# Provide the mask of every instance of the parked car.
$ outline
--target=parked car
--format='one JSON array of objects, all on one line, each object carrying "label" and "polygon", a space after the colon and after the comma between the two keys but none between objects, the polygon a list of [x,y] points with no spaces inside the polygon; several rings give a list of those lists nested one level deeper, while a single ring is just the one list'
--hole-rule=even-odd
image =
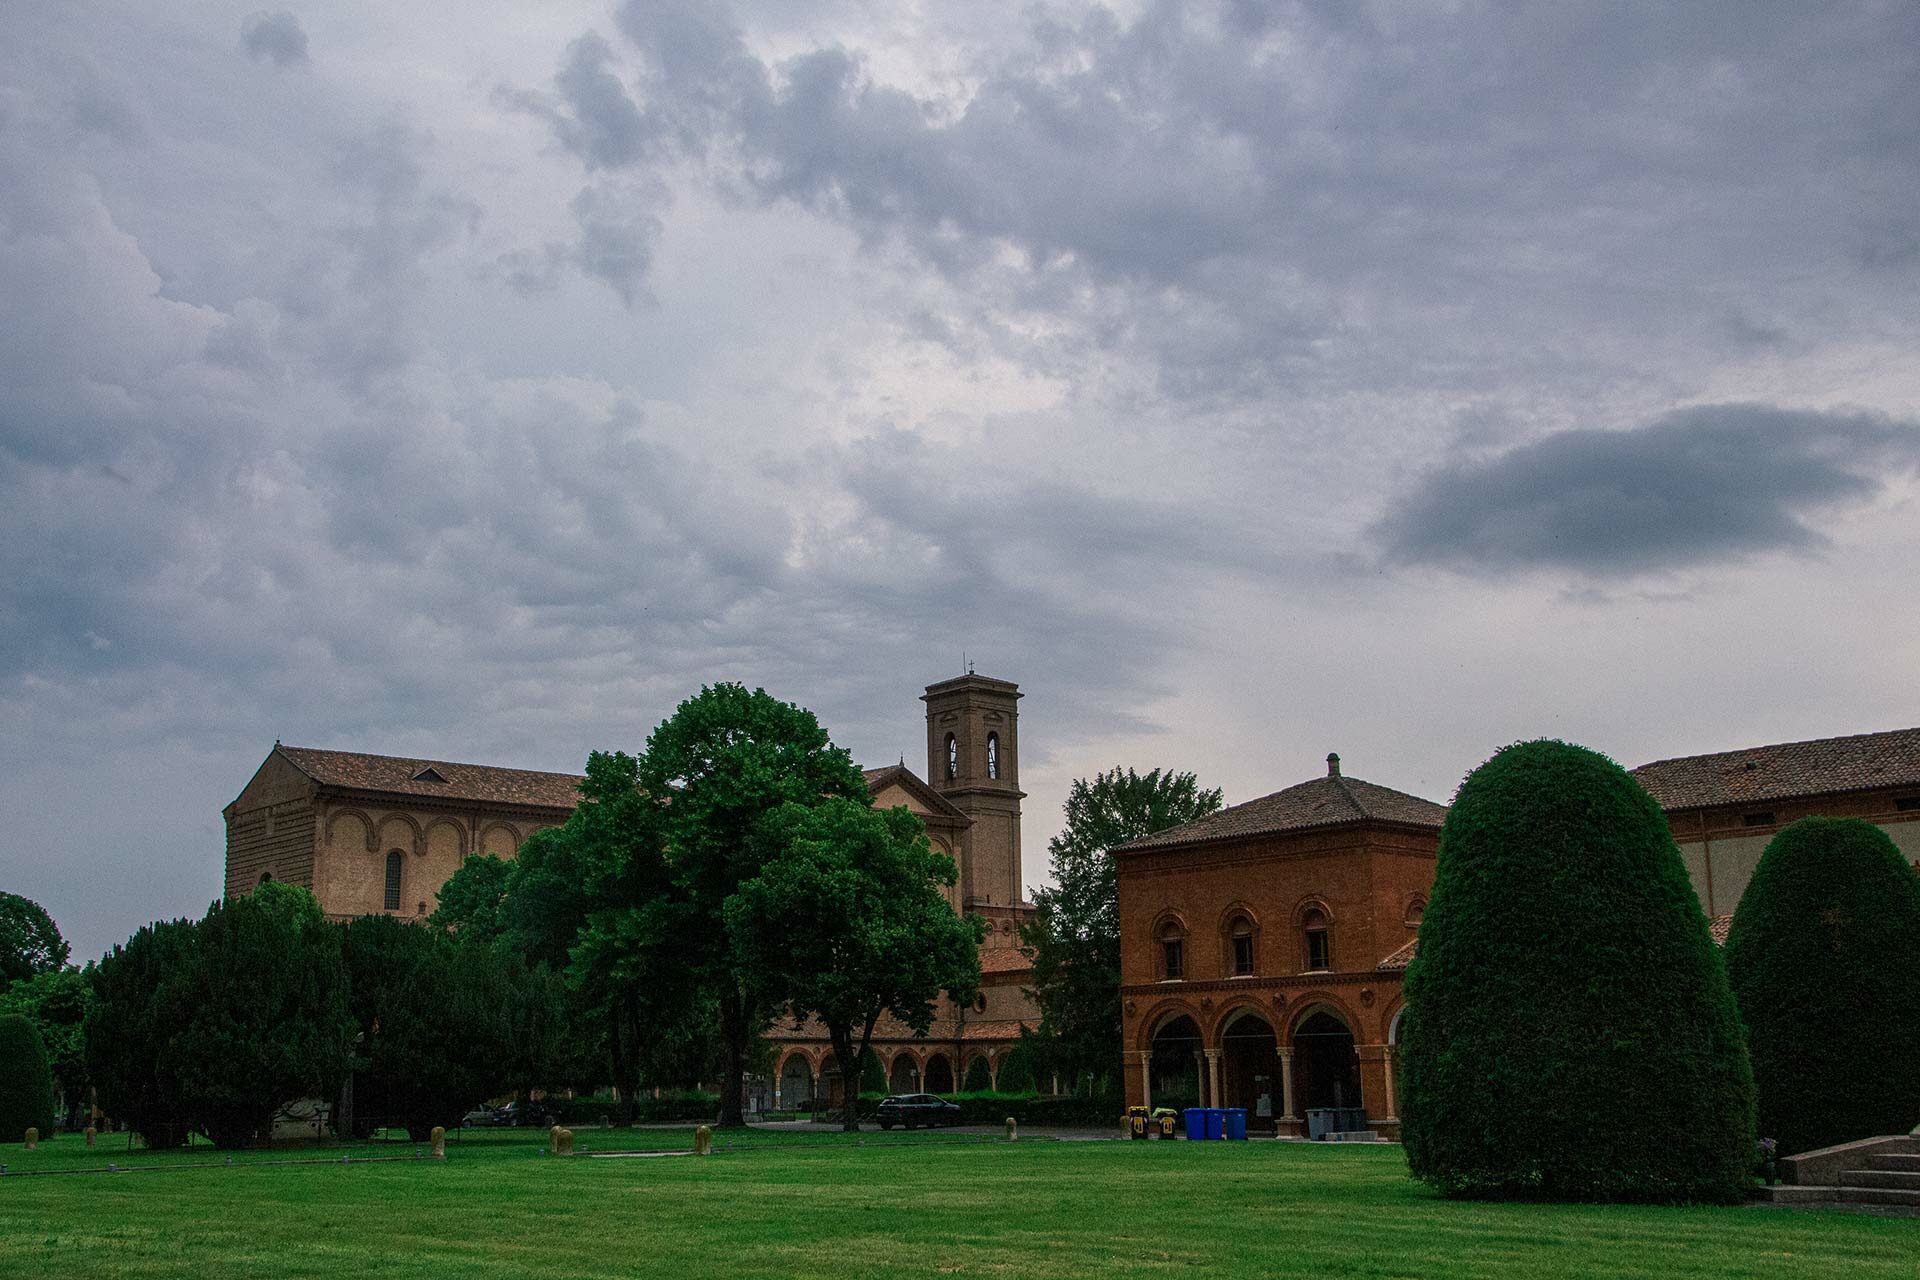
[{"label": "parked car", "polygon": [[921,1126],[954,1125],[961,1123],[962,1109],[959,1105],[931,1094],[890,1095],[878,1104],[876,1118],[881,1129],[892,1129],[896,1124],[905,1129]]},{"label": "parked car", "polygon": [[503,1127],[526,1126],[548,1127],[556,1122],[557,1117],[555,1111],[538,1101],[515,1101],[490,1110],[489,1119],[478,1119],[479,1112],[469,1113],[465,1123],[471,1126],[498,1126]]}]

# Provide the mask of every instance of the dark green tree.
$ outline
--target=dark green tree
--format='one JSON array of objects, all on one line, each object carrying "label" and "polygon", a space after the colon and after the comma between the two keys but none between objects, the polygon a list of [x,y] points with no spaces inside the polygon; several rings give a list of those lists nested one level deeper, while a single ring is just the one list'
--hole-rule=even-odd
[{"label": "dark green tree", "polygon": [[38,903],[17,894],[0,892],[0,992],[12,982],[28,980],[37,974],[58,970],[67,964],[69,948],[51,917]]},{"label": "dark green tree", "polygon": [[1725,950],[1728,973],[1747,1031],[1758,1095],[1759,1132],[1774,1138],[1785,1155],[1880,1135],[1908,1133],[1920,1120],[1920,879],[1882,828],[1861,820],[1811,817],[1787,826],[1770,841],[1734,914]]},{"label": "dark green tree", "polygon": [[18,1014],[0,1014],[0,1143],[12,1144],[22,1140],[26,1129],[35,1127],[42,1137],[51,1138],[55,1131],[55,1111],[52,1078],[45,1050],[38,1032],[31,1020]]},{"label": "dark green tree", "polygon": [[963,1085],[964,1091],[970,1093],[991,1091],[993,1082],[990,1068],[986,1058],[983,1054],[974,1058],[967,1067]]},{"label": "dark green tree", "polygon": [[1022,1042],[1009,1052],[1000,1066],[997,1082],[998,1091],[1005,1094],[1031,1094],[1037,1091],[1034,1056],[1031,1047]]},{"label": "dark green tree", "polygon": [[64,1114],[84,1101],[86,1080],[84,1022],[95,1001],[89,973],[70,967],[40,973],[0,993],[0,1014],[13,1013],[28,1017],[40,1034],[54,1078],[56,1097]]},{"label": "dark green tree", "polygon": [[1557,741],[1533,741],[1505,748],[1466,778],[1446,818],[1419,953],[1407,976],[1400,1062],[1402,1137],[1412,1173],[1451,1196],[1595,1201],[1732,1202],[1747,1194],[1754,1158],[1753,1079],[1726,975],[1660,807],[1624,770],[1595,752]]},{"label": "dark green tree", "polygon": [[[734,892],[724,909],[729,938],[744,985],[783,1003],[797,1016],[812,1015],[825,1027],[837,1062],[865,1061],[880,1017],[889,1014],[916,1033],[926,1034],[942,992],[961,1002],[971,999],[979,979],[978,946],[985,932],[978,918],[957,916],[944,893],[958,877],[953,859],[930,849],[921,821],[903,807],[878,812],[863,798],[784,806],[773,825],[777,852]],[[858,1108],[849,1104],[844,1113],[844,1129],[858,1130]]]},{"label": "dark green tree", "polygon": [[193,1124],[221,1147],[244,1146],[268,1129],[277,1110],[300,1099],[334,1097],[349,1068],[354,1034],[339,930],[328,925],[310,891],[280,882],[270,882],[244,896],[216,903],[192,932],[193,952],[172,1005],[184,1013],[161,1057],[162,1073],[177,1082],[180,1100]]},{"label": "dark green tree", "polygon": [[415,1140],[424,1140],[435,1124],[455,1128],[468,1110],[515,1085],[514,1015],[530,971],[519,959],[477,941],[460,939],[436,929],[379,915],[358,918],[343,928],[343,953],[351,989],[350,1004],[358,1031],[352,1099],[356,1127],[361,1131],[374,1124],[404,1126]]},{"label": "dark green tree", "polygon": [[743,1126],[743,1078],[752,1044],[777,1010],[780,998],[758,982],[759,971],[740,964],[726,926],[725,909],[741,884],[756,877],[782,850],[788,820],[780,814],[784,805],[819,806],[836,797],[866,803],[870,799],[864,776],[808,711],[737,684],[717,684],[688,699],[650,737],[636,778],[643,795],[657,800],[674,911],[670,919],[649,919],[630,908],[592,925],[593,940],[616,958],[634,947],[644,954],[643,967],[653,968],[652,953],[668,948],[678,967],[693,974],[715,1001],[723,1055],[719,1124]]},{"label": "dark green tree", "polygon": [[190,1121],[172,1049],[172,1037],[187,1023],[191,1010],[187,997],[198,955],[195,923],[183,919],[146,925],[88,971],[95,1000],[85,1017],[83,1032],[86,1073],[109,1120],[127,1125],[151,1148],[180,1146],[188,1140]]},{"label": "dark green tree", "polygon": [[866,1095],[883,1095],[888,1092],[889,1086],[885,1069],[877,1053],[869,1048],[859,1058],[861,1065],[859,1092]]},{"label": "dark green tree", "polygon": [[1041,1025],[1032,1045],[1045,1068],[1071,1080],[1112,1073],[1121,1055],[1120,956],[1116,875],[1110,851],[1121,844],[1205,817],[1222,807],[1221,790],[1200,788],[1194,774],[1156,769],[1145,775],[1118,767],[1072,784],[1065,806],[1066,826],[1048,843],[1053,886],[1035,892],[1035,917],[1021,929],[1023,948],[1033,961],[1032,993],[1041,1012]]},{"label": "dark green tree", "polygon": [[[468,939],[492,945],[508,931],[507,902],[519,863],[488,854],[468,856],[439,889],[430,922],[438,927],[461,934]],[[529,844],[538,840],[542,846],[552,840],[546,828],[530,837]]]}]

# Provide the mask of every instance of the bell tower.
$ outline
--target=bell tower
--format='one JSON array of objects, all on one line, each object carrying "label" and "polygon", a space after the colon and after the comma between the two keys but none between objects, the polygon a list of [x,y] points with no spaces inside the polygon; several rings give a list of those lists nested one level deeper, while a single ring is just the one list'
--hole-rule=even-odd
[{"label": "bell tower", "polygon": [[1021,855],[1019,765],[1017,702],[1021,695],[1015,683],[971,674],[928,685],[922,699],[927,706],[929,784],[971,818],[959,864],[962,908],[978,905],[1007,906],[1021,901]]}]

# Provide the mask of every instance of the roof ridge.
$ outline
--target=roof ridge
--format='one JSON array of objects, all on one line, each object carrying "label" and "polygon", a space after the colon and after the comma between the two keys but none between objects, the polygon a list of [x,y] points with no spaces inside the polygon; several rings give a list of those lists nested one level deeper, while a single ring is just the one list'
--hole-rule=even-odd
[{"label": "roof ridge", "polygon": [[1920,726],[1914,726],[1859,733],[1835,735],[1780,742],[1773,742],[1665,757],[1634,766],[1629,772],[1684,761],[1698,761],[1722,757],[1739,756],[1773,750],[1850,742],[1920,733]]},{"label": "roof ridge", "polygon": [[282,752],[306,752],[322,756],[349,757],[385,761],[413,765],[439,765],[462,769],[493,770],[553,777],[578,779],[585,775],[562,771],[525,768],[520,766],[487,764],[418,756],[400,756],[391,754],[318,747],[308,747],[277,743],[275,750]]}]

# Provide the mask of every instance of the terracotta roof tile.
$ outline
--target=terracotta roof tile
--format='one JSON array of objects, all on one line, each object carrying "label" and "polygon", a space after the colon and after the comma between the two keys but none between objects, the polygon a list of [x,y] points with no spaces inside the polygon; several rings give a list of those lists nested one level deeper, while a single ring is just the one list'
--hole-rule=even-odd
[{"label": "terracotta roof tile", "polygon": [[1000,1041],[1015,1040],[1019,1038],[1023,1022],[1017,1019],[969,1022],[962,1025],[959,1038],[963,1041]]},{"label": "terracotta roof tile", "polygon": [[982,974],[992,974],[1031,971],[1032,961],[1019,949],[1010,947],[995,947],[980,951],[980,966]]},{"label": "terracotta roof tile", "polygon": [[1349,777],[1329,775],[1223,810],[1209,816],[1120,846],[1115,852],[1128,852],[1364,821],[1388,822],[1439,829],[1445,819],[1446,807],[1419,797]]},{"label": "terracotta roof tile", "polygon": [[[277,751],[314,780],[324,785],[410,796],[479,801],[538,808],[572,809],[578,805],[581,776],[441,761],[297,747],[278,746]],[[430,770],[444,781],[416,780],[416,776]]]},{"label": "terracotta roof tile", "polygon": [[1635,777],[1666,810],[1760,803],[1782,799],[1891,786],[1920,785],[1920,727],[1884,732],[1772,745],[1650,762],[1631,771]]},{"label": "terracotta roof tile", "polygon": [[1732,915],[1720,915],[1712,918],[1709,922],[1710,935],[1717,946],[1724,946],[1727,941],[1732,919]]},{"label": "terracotta roof tile", "polygon": [[1405,970],[1418,953],[1418,940],[1417,936],[1379,962],[1377,968],[1381,970]]}]

